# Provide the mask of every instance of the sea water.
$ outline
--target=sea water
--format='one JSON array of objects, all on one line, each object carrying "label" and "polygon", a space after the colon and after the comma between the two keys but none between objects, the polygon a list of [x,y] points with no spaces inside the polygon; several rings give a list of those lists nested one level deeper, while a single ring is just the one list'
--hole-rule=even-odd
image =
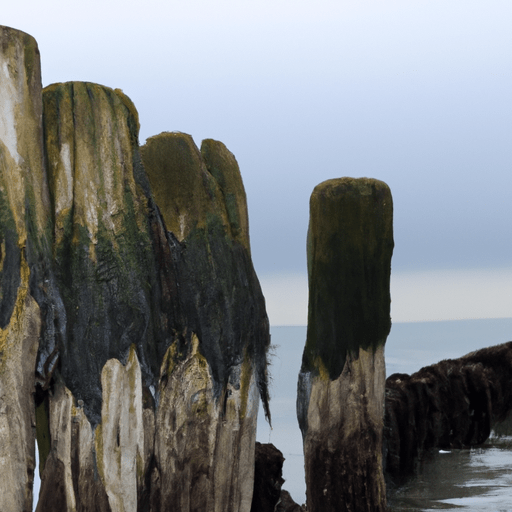
[{"label": "sea water", "polygon": [[[435,453],[421,465],[417,475],[389,491],[389,506],[392,511],[412,511],[425,512],[433,510],[512,511],[512,437],[490,438],[483,446],[462,450],[452,450],[447,453]],[[258,419],[257,440],[263,443],[271,442],[282,451],[285,458],[283,476],[286,480],[283,486],[299,504],[305,503],[304,460],[302,449],[302,439],[295,413],[297,380],[306,336],[306,327],[271,327],[273,350],[270,358],[272,430],[265,421],[261,407]],[[385,347],[387,376],[398,372],[411,374],[423,367],[448,358],[456,358],[478,349],[506,342],[512,340],[512,318],[506,319],[469,320],[415,323],[397,323],[393,325]]]}]

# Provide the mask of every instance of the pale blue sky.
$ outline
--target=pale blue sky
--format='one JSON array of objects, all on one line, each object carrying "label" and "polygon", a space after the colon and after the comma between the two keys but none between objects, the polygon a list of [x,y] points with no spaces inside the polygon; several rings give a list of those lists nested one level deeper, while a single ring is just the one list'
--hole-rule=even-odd
[{"label": "pale blue sky", "polygon": [[[84,1],[18,1],[3,6],[0,23],[30,32],[38,41],[42,57],[43,84],[72,80],[87,80],[122,89],[133,99],[141,117],[141,140],[165,130],[189,132],[198,144],[207,136],[223,141],[239,160],[248,197],[253,259],[266,293],[272,323],[305,323],[305,305],[307,300],[305,243],[309,196],[316,183],[340,176],[368,176],[386,181],[393,192],[395,213],[395,251],[393,259],[393,318],[398,321],[485,316],[507,316],[503,303],[511,304],[512,152],[512,1],[475,0],[320,0],[315,2],[267,0],[208,1]],[[500,282],[499,290],[491,286],[490,271]]]}]

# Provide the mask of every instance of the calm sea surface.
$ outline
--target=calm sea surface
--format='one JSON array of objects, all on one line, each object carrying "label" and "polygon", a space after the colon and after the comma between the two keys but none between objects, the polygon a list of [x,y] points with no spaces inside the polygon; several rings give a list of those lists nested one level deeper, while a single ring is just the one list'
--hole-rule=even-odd
[{"label": "calm sea surface", "polygon": [[[407,511],[462,510],[471,511],[512,511],[512,438],[490,438],[486,445],[468,450],[454,450],[448,453],[435,453],[430,460],[424,462],[417,476],[390,492],[389,505],[392,511]],[[289,491],[296,502],[305,503],[304,464],[302,449],[302,440],[295,413],[296,386],[306,334],[306,327],[271,327],[274,354],[271,360],[271,406],[273,430],[265,421],[260,407],[257,438],[261,442],[271,442],[282,451],[286,459],[283,471],[286,481],[283,488]],[[512,318],[506,319],[474,320],[394,324],[386,344],[386,361],[387,375],[398,372],[413,373],[422,367],[447,358],[455,358],[477,349],[506,342],[512,340]]]}]

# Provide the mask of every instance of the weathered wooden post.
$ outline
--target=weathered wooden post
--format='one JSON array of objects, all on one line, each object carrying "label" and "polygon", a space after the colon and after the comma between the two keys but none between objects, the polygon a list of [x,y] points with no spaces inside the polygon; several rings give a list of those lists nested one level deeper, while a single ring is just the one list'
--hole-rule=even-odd
[{"label": "weathered wooden post", "polygon": [[132,101],[119,90],[85,82],[53,84],[42,91],[38,47],[32,36],[0,26],[0,476],[0,511],[31,512],[36,435],[40,458],[41,488],[37,512],[72,510],[132,512],[154,510],[249,512],[253,490],[256,420],[260,396],[269,418],[266,357],[270,338],[265,302],[251,261],[246,196],[235,156],[220,141],[206,140],[199,151],[189,135],[167,133],[150,139],[141,152],[138,142],[139,117]]},{"label": "weathered wooden post", "polygon": [[233,154],[221,142],[206,139],[199,150],[190,136],[182,133],[163,133],[149,139],[142,149],[142,160],[164,220],[177,264],[179,301],[183,322],[181,340],[177,339],[168,349],[163,359],[159,390],[160,402],[156,415],[155,459],[160,471],[160,510],[235,512],[249,512],[251,505],[254,475],[256,420],[259,394],[268,413],[268,400],[266,378],[266,353],[270,340],[268,323],[263,296],[250,257],[246,196],[237,162]]},{"label": "weathered wooden post", "polygon": [[37,429],[43,470],[39,512],[79,507],[119,511],[157,510],[244,512],[250,510],[253,486],[256,419],[260,395],[268,411],[266,352],[270,341],[264,301],[250,256],[245,192],[236,160],[220,141],[204,141],[202,154],[187,134],[164,134],[151,138],[140,153],[138,145],[138,115],[132,103],[121,91],[90,83],[71,82],[47,87],[43,92],[45,141],[54,223],[54,258],[58,266],[57,278],[66,311],[66,327],[58,347],[60,366],[53,379],[38,412]]},{"label": "weathered wooden post", "polygon": [[[45,231],[49,217],[49,201],[44,172],[41,115],[42,110],[40,61],[37,43],[30,35],[7,27],[0,27],[0,476],[0,511],[32,511],[32,486],[35,463],[34,423],[35,415],[33,396],[36,359],[43,312],[40,289],[45,247]],[[47,290],[53,285],[47,279]]]},{"label": "weathered wooden post", "polygon": [[345,511],[384,511],[386,506],[385,487],[382,466],[382,444],[385,379],[384,345],[391,326],[390,313],[390,269],[393,246],[391,193],[387,185],[377,180],[342,178],[321,183],[313,191],[310,203],[310,220],[307,245],[309,284],[309,310],[307,338],[298,385],[297,412],[304,445],[308,510],[314,512]]}]

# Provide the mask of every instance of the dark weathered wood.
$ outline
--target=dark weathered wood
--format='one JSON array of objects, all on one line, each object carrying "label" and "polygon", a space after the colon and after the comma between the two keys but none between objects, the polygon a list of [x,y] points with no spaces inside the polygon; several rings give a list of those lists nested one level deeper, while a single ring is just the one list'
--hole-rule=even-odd
[{"label": "dark weathered wood", "polygon": [[393,374],[386,380],[386,408],[384,438],[386,472],[397,479],[413,473],[418,463],[432,449],[442,449],[461,448],[481,444],[489,437],[492,429],[497,428],[510,416],[512,409],[512,388],[509,383],[512,372],[512,342],[479,350],[457,359],[445,360],[424,368],[413,374]]},{"label": "dark weathered wood", "polygon": [[[153,510],[212,511],[249,510],[253,491],[254,453],[258,400],[261,395],[268,414],[266,355],[270,340],[263,296],[251,262],[245,193],[236,160],[221,142],[205,141],[203,156],[188,135],[167,133],[151,138],[140,152],[138,145],[138,116],[132,102],[120,91],[90,83],[72,82],[48,86],[43,92],[45,146],[52,211],[56,278],[64,310],[55,347],[44,337],[38,354],[41,365],[37,432],[41,440],[42,494],[46,499],[38,505],[38,512],[68,507],[86,510],[146,510],[150,503]],[[52,492],[58,479],[60,492]]]},{"label": "dark weathered wood", "polygon": [[48,192],[46,184],[43,155],[41,114],[42,108],[40,58],[36,41],[28,34],[6,27],[0,27],[0,465],[1,469],[0,490],[0,511],[32,511],[32,484],[35,465],[35,451],[34,434],[35,412],[33,396],[36,359],[42,324],[52,319],[45,305],[45,296],[54,289],[49,269],[48,232],[50,214]]},{"label": "dark weathered wood", "polygon": [[377,180],[344,178],[325,182],[316,187],[311,197],[308,239],[309,309],[307,338],[298,385],[297,411],[304,444],[308,510],[315,512],[354,510],[385,511],[385,486],[382,468],[382,439],[385,371],[384,362],[384,344],[390,329],[390,272],[393,243],[391,194],[387,185]]}]

